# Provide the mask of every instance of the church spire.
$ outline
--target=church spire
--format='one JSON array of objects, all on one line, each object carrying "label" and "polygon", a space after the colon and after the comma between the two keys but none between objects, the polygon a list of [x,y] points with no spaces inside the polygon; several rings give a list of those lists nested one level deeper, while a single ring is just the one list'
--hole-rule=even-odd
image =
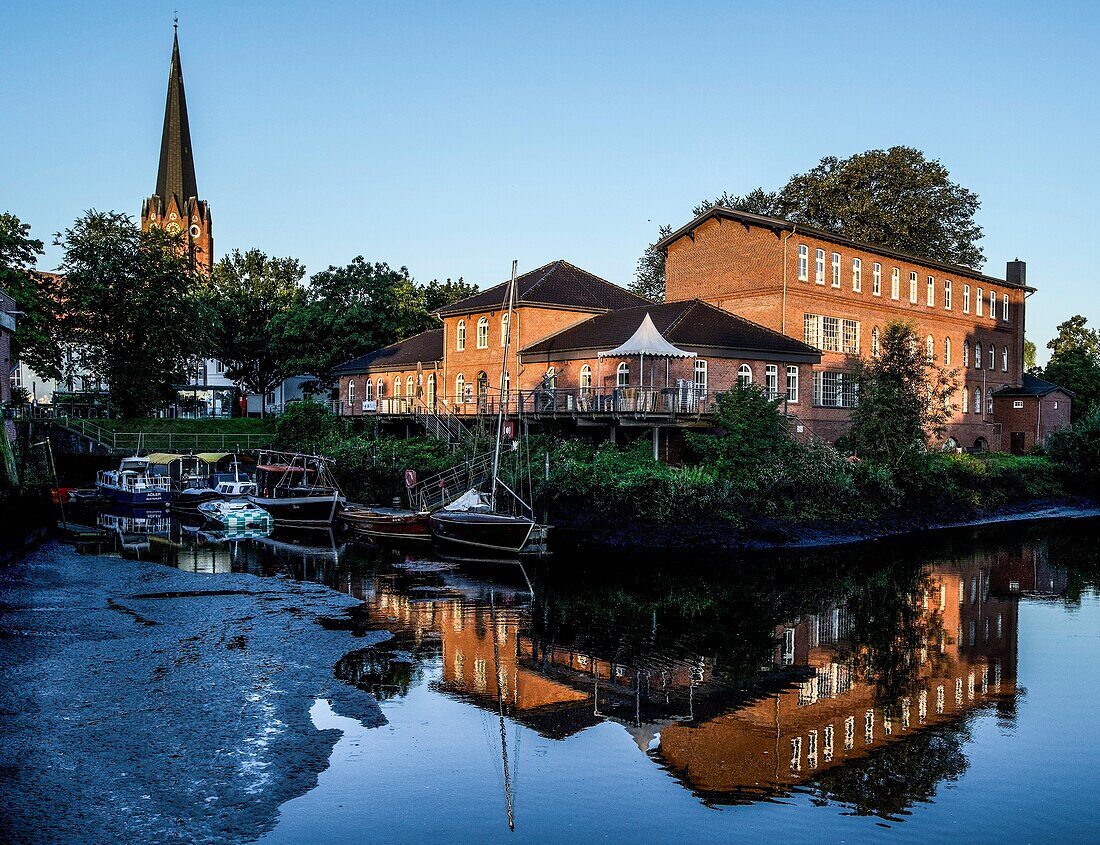
[{"label": "church spire", "polygon": [[156,195],[166,202],[174,196],[181,208],[190,198],[198,196],[193,156],[192,152],[178,40],[174,22],[174,35],[156,190]]}]

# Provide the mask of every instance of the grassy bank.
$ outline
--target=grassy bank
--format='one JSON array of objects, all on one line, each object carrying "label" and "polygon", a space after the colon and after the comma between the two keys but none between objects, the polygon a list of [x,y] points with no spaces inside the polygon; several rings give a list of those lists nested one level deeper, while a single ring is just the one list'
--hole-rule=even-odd
[{"label": "grassy bank", "polygon": [[99,419],[92,421],[98,426],[107,431],[116,432],[217,434],[271,434],[275,432],[277,423],[276,419],[242,418],[171,419],[156,418],[129,418],[125,419]]}]

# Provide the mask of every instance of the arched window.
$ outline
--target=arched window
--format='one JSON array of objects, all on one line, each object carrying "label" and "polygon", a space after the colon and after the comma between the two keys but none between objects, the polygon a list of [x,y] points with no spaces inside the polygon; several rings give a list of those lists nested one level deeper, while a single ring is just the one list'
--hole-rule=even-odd
[{"label": "arched window", "polygon": [[951,366],[951,343],[950,338],[944,338],[944,366]]},{"label": "arched window", "polygon": [[364,399],[367,401],[372,401],[374,396],[373,382],[368,378],[365,382],[365,392]]},{"label": "arched window", "polygon": [[349,407],[353,407],[355,403],[355,383],[354,379],[350,379],[348,383],[347,400]]},{"label": "arched window", "polygon": [[969,403],[969,391],[965,386],[962,390],[962,396],[961,409],[963,413],[968,413],[970,408]]},{"label": "arched window", "polygon": [[1008,372],[1008,347],[1003,345],[1002,350],[1002,372]]},{"label": "arched window", "polygon": [[988,367],[991,371],[996,369],[996,349],[995,344],[989,344],[988,357]]},{"label": "arched window", "polygon": [[976,342],[974,345],[974,363],[975,369],[982,369],[982,360],[983,348],[981,342]]},{"label": "arched window", "polygon": [[629,364],[624,361],[618,365],[616,373],[616,387],[627,387],[629,384]]},{"label": "arched window", "polygon": [[509,329],[509,316],[506,311],[501,317],[501,346],[503,347],[508,337]]},{"label": "arched window", "polygon": [[476,332],[476,348],[481,349],[488,348],[488,317],[482,317],[478,320]]},{"label": "arched window", "polygon": [[455,384],[455,402],[465,402],[465,381],[463,373],[459,373],[456,377]]},{"label": "arched window", "polygon": [[402,396],[402,380],[400,376],[394,377],[393,388],[393,397],[398,398]]},{"label": "arched window", "polygon": [[384,391],[385,385],[381,376],[377,380],[377,399],[381,401],[384,397]]},{"label": "arched window", "polygon": [[478,398],[481,399],[487,396],[488,390],[488,377],[486,371],[479,371],[476,380],[476,386]]},{"label": "arched window", "polygon": [[429,406],[434,406],[436,401],[436,377],[434,373],[428,375],[426,386],[426,401]]},{"label": "arched window", "polygon": [[987,388],[987,412],[989,415],[993,415],[994,405],[994,398],[992,389]]},{"label": "arched window", "polygon": [[738,386],[745,387],[752,384],[752,374],[751,369],[746,363],[739,366],[737,379],[738,381]]},{"label": "arched window", "polygon": [[464,320],[459,320],[456,331],[456,351],[462,351],[465,349],[466,341],[466,325]]},{"label": "arched window", "polygon": [[968,340],[965,340],[963,345],[962,358],[962,364],[964,367],[968,367],[970,362],[969,360],[970,356],[970,344]]},{"label": "arched window", "polygon": [[982,403],[981,405],[982,397],[981,388],[976,387],[974,391],[974,398],[973,413],[980,415],[982,412]]},{"label": "arched window", "polygon": [[549,366],[545,374],[544,383],[548,389],[556,389],[556,368],[553,366]]},{"label": "arched window", "polygon": [[871,355],[877,357],[879,354],[880,349],[879,342],[879,329],[876,325],[872,330],[871,337]]},{"label": "arched window", "polygon": [[592,373],[591,368],[587,363],[581,367],[579,383],[581,391],[586,393],[591,390],[592,382]]},{"label": "arched window", "polygon": [[697,358],[694,365],[694,388],[697,396],[704,396],[708,390],[708,364],[707,360]]},{"label": "arched window", "polygon": [[414,383],[414,379],[412,375],[409,375],[406,379],[406,396],[410,398],[415,397]]},{"label": "arched window", "polygon": [[926,357],[929,362],[935,361],[934,344],[933,338],[930,334],[926,339]]}]

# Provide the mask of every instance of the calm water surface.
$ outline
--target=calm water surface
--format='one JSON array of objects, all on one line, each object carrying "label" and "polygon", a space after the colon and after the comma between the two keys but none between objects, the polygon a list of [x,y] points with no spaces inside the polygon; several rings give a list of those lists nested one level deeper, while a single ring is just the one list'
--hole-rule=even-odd
[{"label": "calm water surface", "polygon": [[389,842],[792,841],[1100,842],[1097,699],[1100,695],[1100,524],[1092,520],[996,528],[826,552],[699,560],[680,554],[646,561],[575,555],[521,568],[514,564],[472,567],[434,560],[432,553],[383,550],[323,534],[226,542],[169,524],[149,535],[121,524],[124,554],[205,572],[246,571],[318,580],[364,600],[356,631],[389,630],[392,640],[345,655],[335,673],[378,696],[388,724],[370,730],[318,700],[311,713],[317,729],[342,732],[315,789],[285,804],[267,843]]}]

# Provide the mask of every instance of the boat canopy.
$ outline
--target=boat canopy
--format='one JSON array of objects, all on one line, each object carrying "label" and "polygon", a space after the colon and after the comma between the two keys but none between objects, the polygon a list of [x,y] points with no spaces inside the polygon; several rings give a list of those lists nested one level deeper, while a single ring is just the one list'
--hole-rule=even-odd
[{"label": "boat canopy", "polygon": [[206,452],[197,454],[194,456],[212,465],[217,463],[228,456],[233,453]]},{"label": "boat canopy", "polygon": [[696,353],[679,349],[664,338],[658,330],[647,311],[638,328],[630,338],[614,350],[598,352],[598,357],[623,357],[642,356],[676,358],[685,358],[696,357]]},{"label": "boat canopy", "polygon": [[187,456],[181,454],[169,453],[151,453],[144,459],[151,465],[166,465]]},{"label": "boat canopy", "polygon": [[298,466],[275,464],[266,464],[256,466],[257,471],[273,473],[300,473],[307,472],[312,473],[313,469]]}]

